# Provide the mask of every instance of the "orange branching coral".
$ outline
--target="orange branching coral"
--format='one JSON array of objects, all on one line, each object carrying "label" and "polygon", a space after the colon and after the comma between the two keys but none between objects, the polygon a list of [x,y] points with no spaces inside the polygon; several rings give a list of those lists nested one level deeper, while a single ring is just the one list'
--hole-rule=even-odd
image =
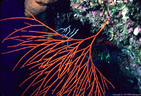
[{"label": "orange branching coral", "polygon": [[[29,49],[21,58],[18,62],[13,69],[13,70],[26,58],[26,59],[26,61],[22,64],[21,68],[27,67],[29,70],[33,71],[27,79],[22,82],[20,86],[32,79],[31,83],[28,86],[23,93],[22,96],[32,87],[37,86],[37,88],[32,92],[31,96],[41,96],[41,95],[45,96],[49,91],[50,90],[52,90],[52,94],[59,96],[67,95],[68,96],[85,96],[87,93],[87,96],[101,96],[105,95],[106,89],[108,89],[108,84],[112,86],[114,89],[114,87],[111,82],[107,80],[93,62],[92,58],[91,53],[92,46],[96,38],[100,33],[106,25],[107,21],[102,27],[97,34],[94,35],[84,39],[76,39],[65,36],[59,33],[43,23],[35,18],[32,14],[27,11],[25,12],[29,13],[32,17],[33,18],[23,17],[15,17],[1,20],[1,21],[13,19],[25,19],[32,20],[38,23],[39,24],[31,24],[27,23],[26,22],[27,26],[20,29],[17,29],[5,38],[2,42],[6,41],[7,40],[15,40],[21,43],[19,43],[15,45],[9,46],[7,47],[13,47],[18,49],[10,51],[4,53],[4,54],[14,52],[25,49]],[[51,31],[47,32],[29,30],[27,29],[31,27],[45,27]],[[20,32],[24,34],[24,35],[13,35],[19,32]],[[27,59],[26,57],[32,52],[32,56],[31,56]],[[66,42],[70,42],[67,46]],[[61,39],[60,39],[56,37],[61,37]]]}]

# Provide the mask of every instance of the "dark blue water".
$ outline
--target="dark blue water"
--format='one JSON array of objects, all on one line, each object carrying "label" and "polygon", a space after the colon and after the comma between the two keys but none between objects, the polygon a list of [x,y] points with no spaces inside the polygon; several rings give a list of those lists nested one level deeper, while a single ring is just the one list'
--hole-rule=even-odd
[{"label": "dark blue water", "polygon": [[[18,71],[12,72],[12,69],[15,65],[17,61],[17,59],[20,59],[16,56],[18,55],[14,53],[15,54],[9,54],[3,55],[1,54],[0,71],[0,96],[20,96],[21,92],[21,91],[18,86],[22,80],[23,76],[24,78],[24,73],[22,71]],[[1,19],[5,18],[21,16],[24,16],[24,5],[23,0],[2,0],[0,6],[1,10],[0,17],[1,15]],[[0,33],[1,41],[5,37],[10,33],[12,32],[14,27],[17,28],[18,28],[17,24],[22,26],[23,22],[20,22],[22,23],[15,21],[17,22],[13,22],[16,20],[9,20],[11,21],[6,21],[0,22]],[[5,51],[7,51],[6,48],[6,44],[7,46],[6,41],[5,43],[1,43],[1,53]],[[9,44],[8,41],[7,43]]]}]

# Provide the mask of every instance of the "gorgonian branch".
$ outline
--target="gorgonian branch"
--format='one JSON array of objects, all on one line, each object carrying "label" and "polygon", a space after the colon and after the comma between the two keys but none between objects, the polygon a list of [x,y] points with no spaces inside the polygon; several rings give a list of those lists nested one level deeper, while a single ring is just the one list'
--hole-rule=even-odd
[{"label": "gorgonian branch", "polygon": [[[33,70],[33,71],[27,79],[22,82],[20,86],[32,79],[32,80],[28,86],[25,90],[22,95],[24,95],[29,89],[30,88],[36,85],[38,85],[38,86],[31,95],[32,96],[41,96],[41,95],[45,96],[48,92],[55,85],[54,89],[51,94],[55,94],[59,96],[65,95],[72,96],[78,96],[82,95],[84,96],[87,92],[89,96],[100,96],[105,95],[105,91],[108,87],[107,83],[111,85],[114,89],[114,87],[111,82],[106,79],[95,65],[93,62],[91,54],[92,53],[91,49],[94,42],[96,38],[100,33],[104,27],[105,27],[107,22],[105,23],[98,33],[94,35],[84,39],[74,39],[73,40],[72,35],[76,34],[77,30],[70,34],[70,30],[70,28],[68,34],[67,34],[66,30],[64,31],[67,35],[65,36],[61,34],[56,31],[35,18],[33,15],[26,10],[32,17],[33,18],[21,17],[17,17],[9,18],[1,20],[1,21],[13,19],[23,19],[32,20],[38,23],[39,24],[33,25],[26,22],[27,26],[19,29],[17,29],[6,37],[3,41],[3,42],[7,40],[14,40],[19,41],[19,43],[14,45],[9,46],[9,48],[17,48],[17,49],[10,51],[4,53],[9,53],[18,51],[23,50],[28,48],[29,50],[22,56],[13,69],[13,72],[19,64],[27,57],[30,57],[22,64],[21,68],[27,67],[29,70]],[[30,30],[27,29],[33,27],[46,27],[46,28],[51,31],[46,32]],[[87,41],[92,41],[83,47],[80,47]],[[17,36],[19,35],[13,36],[13,35],[19,32],[25,35],[23,35]],[[64,39],[60,39],[56,37],[61,37]],[[31,33],[30,35],[26,35],[27,33]],[[71,37],[67,37],[69,33]],[[32,53],[32,56],[29,55]],[[69,42],[71,43],[66,43]]]}]

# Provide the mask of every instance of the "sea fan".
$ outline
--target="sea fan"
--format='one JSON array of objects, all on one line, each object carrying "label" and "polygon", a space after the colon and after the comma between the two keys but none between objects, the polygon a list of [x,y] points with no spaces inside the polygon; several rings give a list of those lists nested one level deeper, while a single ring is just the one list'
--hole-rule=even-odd
[{"label": "sea fan", "polygon": [[[114,89],[114,87],[110,81],[106,79],[100,71],[95,65],[93,62],[92,57],[92,47],[96,38],[101,32],[106,25],[107,21],[100,30],[95,35],[82,39],[77,39],[71,38],[80,30],[76,29],[75,28],[72,32],[69,25],[65,30],[64,28],[58,29],[58,32],[43,23],[35,18],[33,15],[26,10],[26,12],[30,14],[33,18],[23,17],[14,17],[0,20],[3,21],[13,19],[22,19],[31,20],[36,22],[39,24],[31,24],[26,22],[27,26],[23,27],[24,28],[17,29],[6,37],[2,42],[9,40],[16,40],[18,43],[14,45],[10,46],[7,47],[10,48],[16,48],[16,50],[9,51],[2,53],[4,54],[18,51],[22,50],[29,49],[20,59],[17,63],[13,69],[13,71],[15,70],[17,66],[21,63],[23,63],[21,67],[22,68],[27,68],[32,71],[33,71],[28,78],[21,83],[20,86],[32,79],[31,83],[28,86],[23,93],[22,96],[32,87],[37,86],[37,88],[32,92],[31,96],[39,96],[43,95],[44,96],[48,94],[49,90],[52,90],[52,94],[54,95],[61,96],[67,95],[68,96],[85,96],[87,93],[87,96],[102,96],[106,94],[106,88],[107,90],[109,85],[111,85]],[[50,31],[46,32],[31,30],[27,29],[33,27],[44,27],[48,29]],[[17,33],[21,33],[24,35],[17,35]],[[64,33],[64,35],[59,32],[60,31]]]}]

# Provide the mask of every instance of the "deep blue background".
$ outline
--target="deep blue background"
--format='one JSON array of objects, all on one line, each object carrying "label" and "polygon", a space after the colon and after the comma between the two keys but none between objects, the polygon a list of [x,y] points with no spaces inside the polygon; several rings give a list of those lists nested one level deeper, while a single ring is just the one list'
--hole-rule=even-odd
[{"label": "deep blue background", "polygon": [[[0,96],[20,96],[21,92],[24,89],[21,89],[17,86],[20,84],[24,77],[24,72],[23,74],[22,70],[17,70],[13,72],[12,73],[12,68],[14,67],[16,63],[18,58],[16,58],[18,53],[14,53],[10,54],[1,54],[0,71]],[[1,19],[6,18],[13,17],[24,16],[24,0],[2,0],[0,5],[1,11]],[[17,28],[20,26],[22,26],[23,22],[19,22],[14,20],[10,20],[6,21],[0,22],[0,33],[1,41],[5,37],[10,33],[13,31],[14,27]],[[5,43],[1,43],[1,53],[5,51],[7,51],[6,48],[6,44],[7,46],[8,42],[3,42]]]}]

